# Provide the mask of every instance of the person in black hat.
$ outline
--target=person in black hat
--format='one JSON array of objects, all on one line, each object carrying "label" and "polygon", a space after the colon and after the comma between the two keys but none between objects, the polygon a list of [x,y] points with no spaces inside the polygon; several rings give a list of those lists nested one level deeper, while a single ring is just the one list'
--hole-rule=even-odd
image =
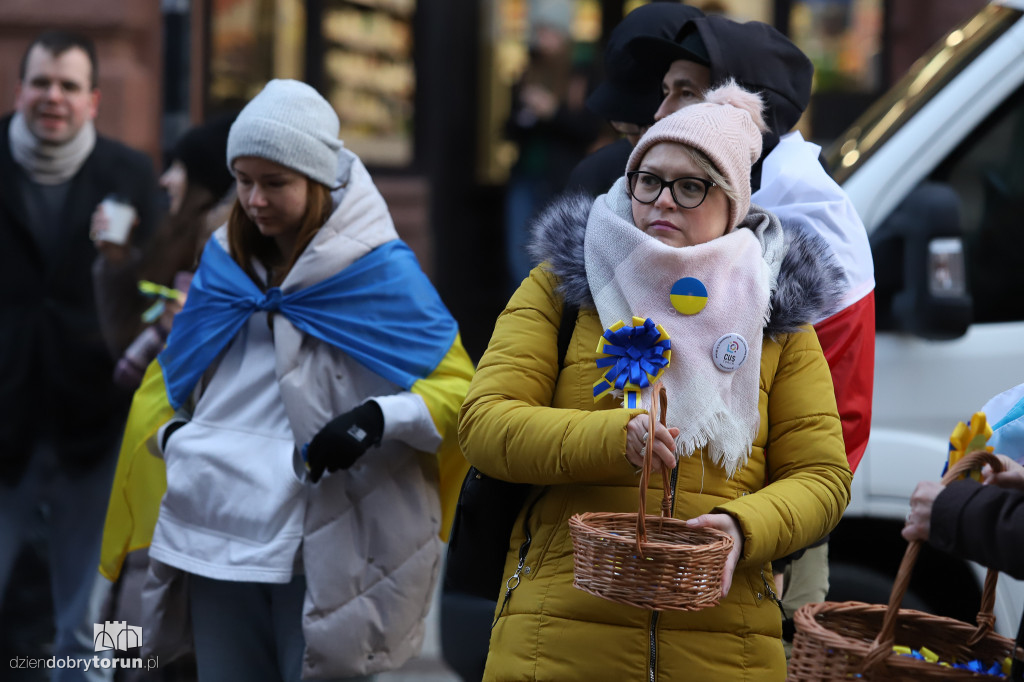
[{"label": "person in black hat", "polygon": [[742,87],[761,93],[766,103],[765,119],[769,129],[764,135],[762,157],[753,169],[752,188],[756,190],[760,184],[760,172],[763,161],[777,146],[781,138],[792,130],[809,104],[814,66],[798,47],[776,29],[761,22],[740,23],[722,16],[712,15],[689,22],[671,38],[653,35],[639,36],[631,40],[627,48],[637,65],[637,71],[663,73],[661,84],[662,101],[654,115],[656,121],[694,102],[685,97],[674,77],[680,73],[690,74],[695,68],[706,68],[712,86],[733,77]]},{"label": "person in black hat", "polygon": [[[662,102],[654,116],[657,121],[692,103],[692,73],[706,73],[712,85],[733,77],[741,86],[761,94],[766,103],[763,153],[751,169],[752,201],[776,214],[787,228],[821,235],[829,245],[831,256],[844,272],[840,308],[829,316],[815,321],[815,329],[830,367],[851,471],[855,470],[866,448],[870,425],[874,362],[874,287],[873,264],[866,231],[846,193],[830,178],[821,161],[820,147],[804,140],[799,132],[793,130],[810,100],[813,70],[810,60],[787,38],[771,26],[758,22],[740,23],[720,16],[706,16],[689,21],[672,39],[659,35],[637,36],[626,47],[639,73],[662,73]],[[789,618],[804,603],[824,600],[828,590],[827,537],[787,561],[776,562],[777,584],[785,588],[781,605]]]},{"label": "person in black hat", "polygon": [[627,47],[634,38],[650,36],[671,40],[688,21],[704,15],[699,9],[687,5],[659,2],[639,7],[628,14],[610,33],[604,55],[605,78],[593,91],[585,103],[589,109],[608,121],[613,129],[624,137],[592,153],[576,165],[569,177],[567,188],[581,189],[595,196],[604,193],[620,175],[634,146],[644,132],[654,121],[653,115],[663,101],[660,92],[662,72],[649,69],[641,69]]},{"label": "person in black hat", "polygon": [[237,114],[229,113],[220,115],[185,132],[176,144],[170,155],[171,163],[167,170],[160,178],[160,184],[168,193],[170,200],[170,214],[178,214],[187,194],[190,200],[208,207],[221,203],[233,185],[234,179],[222,161],[226,148],[228,132]]}]

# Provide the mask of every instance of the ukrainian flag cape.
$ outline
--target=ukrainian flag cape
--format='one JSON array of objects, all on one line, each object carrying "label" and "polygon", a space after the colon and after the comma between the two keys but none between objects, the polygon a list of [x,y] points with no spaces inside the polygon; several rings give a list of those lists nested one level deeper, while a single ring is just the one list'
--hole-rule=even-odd
[{"label": "ukrainian flag cape", "polygon": [[[468,466],[458,447],[454,419],[472,372],[472,364],[459,342],[457,324],[420,268],[411,250],[398,239],[381,245],[331,277],[303,289],[286,294],[276,287],[262,292],[214,238],[209,240],[190,289],[185,308],[176,317],[166,348],[149,367],[133,399],[117,467],[103,535],[100,573],[115,581],[127,552],[150,545],[166,483],[164,461],[150,454],[145,444],[188,398],[200,378],[256,310],[273,311],[285,316],[297,329],[338,348],[370,370],[423,398],[444,440],[438,452],[441,477],[442,539],[446,538],[460,486]],[[455,379],[423,381],[435,372],[443,372]]]}]

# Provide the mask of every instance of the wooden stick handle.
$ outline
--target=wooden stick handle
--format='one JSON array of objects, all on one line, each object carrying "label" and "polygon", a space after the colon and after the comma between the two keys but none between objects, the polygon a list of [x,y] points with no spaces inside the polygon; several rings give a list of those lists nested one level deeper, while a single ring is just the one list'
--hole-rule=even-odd
[{"label": "wooden stick handle", "polygon": [[[655,427],[659,419],[662,425],[667,425],[667,392],[660,380],[652,385],[651,402],[649,413],[649,421],[648,434],[645,446],[644,464],[641,472],[639,510],[636,529],[636,544],[638,555],[643,556],[641,544],[647,541],[645,518],[646,514],[646,495],[654,457],[653,452],[655,437]],[[664,492],[662,506],[662,515],[666,514],[671,502],[671,494],[668,469],[661,466],[664,483]]]}]

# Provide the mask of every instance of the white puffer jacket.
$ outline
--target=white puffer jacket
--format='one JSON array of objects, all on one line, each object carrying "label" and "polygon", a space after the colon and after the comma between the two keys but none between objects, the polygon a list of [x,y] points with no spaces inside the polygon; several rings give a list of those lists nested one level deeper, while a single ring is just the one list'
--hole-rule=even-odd
[{"label": "white puffer jacket", "polygon": [[[326,475],[316,484],[304,483],[305,504],[301,556],[307,585],[302,624],[307,646],[303,664],[303,678],[347,677],[370,674],[398,667],[420,650],[424,632],[424,622],[440,567],[441,545],[438,535],[441,522],[437,459],[434,454],[447,430],[454,427],[456,414],[472,375],[473,367],[457,337],[444,361],[422,382],[441,381],[447,388],[431,393],[448,395],[447,404],[428,407],[423,398],[370,371],[337,348],[300,332],[283,315],[276,315],[272,328],[278,387],[296,447],[294,458],[328,421],[372,398],[382,406],[385,428],[381,444],[364,455],[351,468]],[[284,295],[329,278],[379,246],[398,238],[386,205],[361,162],[343,148],[339,164],[343,174],[334,197],[336,208],[280,286]],[[192,396],[194,405],[210,381],[203,380]],[[227,249],[226,226],[213,235]],[[168,491],[174,490],[172,465],[168,464]],[[254,504],[254,500],[238,500],[239,505]],[[302,471],[302,463],[295,461],[295,471]]]}]

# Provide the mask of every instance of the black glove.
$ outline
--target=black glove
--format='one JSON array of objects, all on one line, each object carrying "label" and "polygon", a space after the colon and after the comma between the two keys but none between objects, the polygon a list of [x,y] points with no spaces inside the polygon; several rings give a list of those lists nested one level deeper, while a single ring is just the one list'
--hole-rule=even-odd
[{"label": "black glove", "polygon": [[324,426],[311,441],[306,451],[306,463],[312,483],[319,481],[325,469],[330,472],[351,467],[359,457],[363,455],[370,446],[379,444],[383,433],[384,421],[382,410],[376,401],[370,400],[348,412],[337,417]]}]

